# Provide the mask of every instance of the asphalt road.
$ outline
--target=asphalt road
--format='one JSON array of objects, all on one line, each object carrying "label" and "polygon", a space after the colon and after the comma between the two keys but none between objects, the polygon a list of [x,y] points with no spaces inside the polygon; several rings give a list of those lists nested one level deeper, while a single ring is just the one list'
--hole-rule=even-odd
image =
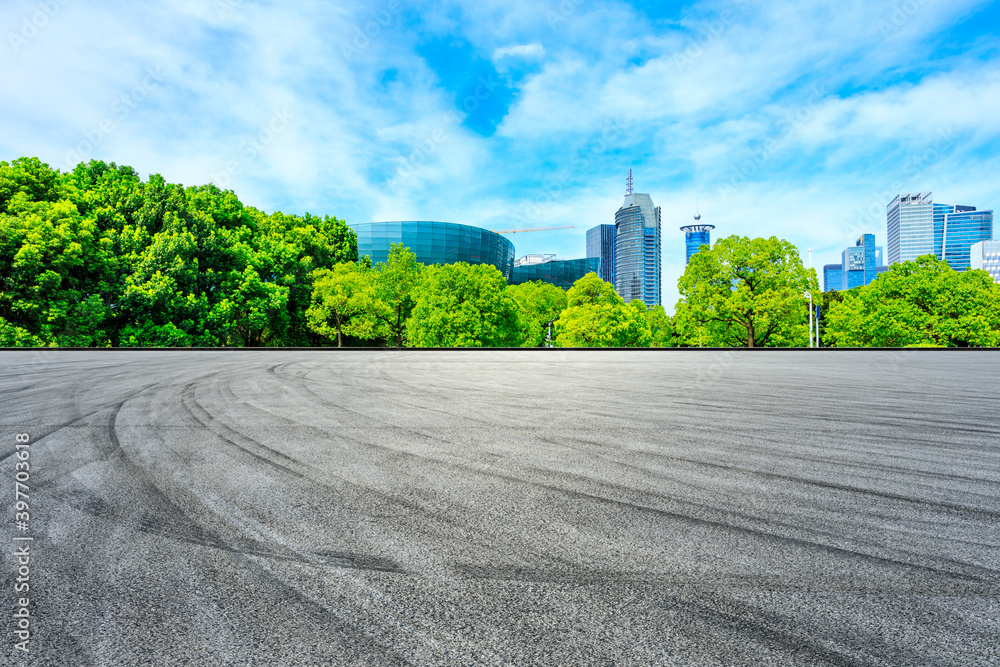
[{"label": "asphalt road", "polygon": [[[679,351],[593,352],[544,350],[515,352],[0,352],[0,483],[3,506],[1,658],[15,665],[785,665],[998,665],[1000,652],[1000,352],[755,352]],[[15,650],[16,546],[30,535],[30,653]],[[14,527],[15,433],[31,434],[29,530]]]}]

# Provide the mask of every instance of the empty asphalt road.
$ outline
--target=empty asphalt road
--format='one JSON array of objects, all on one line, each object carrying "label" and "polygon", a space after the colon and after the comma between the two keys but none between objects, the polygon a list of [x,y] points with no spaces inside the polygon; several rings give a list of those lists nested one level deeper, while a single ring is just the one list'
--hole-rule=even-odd
[{"label": "empty asphalt road", "polygon": [[[1000,352],[881,351],[661,351],[599,352],[543,351],[259,351],[0,352],[0,462],[4,665],[998,665],[1000,654]],[[30,434],[30,518],[23,531],[14,523],[17,433]],[[30,543],[30,653],[16,649],[19,565],[15,549]]]}]

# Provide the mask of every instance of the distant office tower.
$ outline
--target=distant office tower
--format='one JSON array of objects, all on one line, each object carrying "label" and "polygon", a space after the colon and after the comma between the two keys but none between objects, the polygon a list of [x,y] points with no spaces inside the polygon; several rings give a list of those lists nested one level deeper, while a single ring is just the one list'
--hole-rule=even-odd
[{"label": "distant office tower", "polygon": [[993,238],[993,211],[977,211],[975,207],[955,206],[954,211],[944,213],[939,257],[948,262],[954,270],[963,271],[969,268],[970,252],[972,245]]},{"label": "distant office tower", "polygon": [[600,258],[600,277],[606,282],[614,284],[615,278],[615,225],[609,224],[603,224],[587,230],[587,258]]},{"label": "distant office tower", "polygon": [[970,251],[970,268],[986,270],[996,282],[1000,283],[1000,240],[987,240],[980,241],[972,245]]},{"label": "distant office tower", "polygon": [[934,216],[932,193],[899,194],[887,207],[887,229],[888,263],[892,264],[912,260],[921,255],[934,254]]},{"label": "distant office tower", "polygon": [[680,227],[681,231],[685,232],[686,244],[686,264],[689,263],[692,255],[699,251],[701,245],[710,245],[710,231],[716,228],[712,225],[700,224],[701,215],[699,213],[694,216],[696,224]]},{"label": "distant office tower", "polygon": [[828,264],[823,266],[824,282],[824,291],[837,290],[842,290],[842,280],[843,264]]},{"label": "distant office tower", "polygon": [[627,303],[637,299],[641,300],[649,307],[661,304],[661,247],[660,234],[661,208],[655,207],[649,194],[632,193],[632,174],[630,168],[624,205],[615,214],[615,276],[614,285],[617,292]]},{"label": "distant office tower", "polygon": [[864,234],[857,240],[855,247],[849,247],[842,252],[842,264],[824,265],[824,290],[828,291],[832,289],[840,291],[870,284],[881,273],[889,268],[883,265],[883,248],[875,245],[875,234]]},{"label": "distant office tower", "polygon": [[932,193],[899,194],[887,207],[888,264],[912,260],[921,255],[932,254],[948,262],[956,270],[962,271],[968,268],[967,255],[973,243],[992,238],[992,211],[977,211],[974,206],[953,205],[934,203]]}]

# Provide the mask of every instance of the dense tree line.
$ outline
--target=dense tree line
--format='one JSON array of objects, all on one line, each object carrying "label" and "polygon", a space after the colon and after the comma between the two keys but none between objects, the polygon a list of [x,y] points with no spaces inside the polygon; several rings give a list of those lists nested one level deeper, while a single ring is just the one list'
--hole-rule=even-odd
[{"label": "dense tree line", "polygon": [[823,339],[826,345],[841,347],[1000,347],[1000,286],[983,270],[956,271],[946,262],[933,255],[924,255],[912,261],[893,264],[871,284],[831,295]]},{"label": "dense tree line", "polygon": [[66,173],[56,172],[35,158],[0,162],[0,345],[117,346],[209,346],[318,345],[326,340],[308,327],[306,312],[312,299],[312,272],[357,260],[356,236],[337,218],[270,214],[242,205],[233,193],[211,185],[183,188],[155,175],[143,182],[132,168],[93,161]]},{"label": "dense tree line", "polygon": [[844,292],[820,293],[814,270],[804,268],[794,245],[779,239],[724,238],[694,254],[678,284],[681,297],[672,317],[637,300],[627,303],[593,272],[565,291],[541,281],[511,286],[494,266],[464,264],[422,266],[408,248],[394,244],[387,262],[375,264],[358,255],[356,235],[342,221],[330,216],[267,214],[241,203],[234,194],[211,185],[183,188],[155,175],[143,182],[132,168],[92,161],[66,173],[54,171],[34,157],[0,163],[0,346],[383,346],[448,347],[790,347],[807,345],[809,293],[823,308],[823,342],[833,346],[1000,346],[1000,287],[983,271],[956,272],[932,256],[894,265],[869,286]]}]

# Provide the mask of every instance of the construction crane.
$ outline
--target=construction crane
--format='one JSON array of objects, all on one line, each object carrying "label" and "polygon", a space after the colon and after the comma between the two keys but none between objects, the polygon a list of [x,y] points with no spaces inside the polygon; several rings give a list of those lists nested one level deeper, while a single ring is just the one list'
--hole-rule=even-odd
[{"label": "construction crane", "polygon": [[533,228],[523,229],[501,230],[490,230],[496,233],[500,234],[509,233],[515,233],[526,232],[541,231],[563,229],[573,228],[575,226],[557,226],[553,227]]}]

